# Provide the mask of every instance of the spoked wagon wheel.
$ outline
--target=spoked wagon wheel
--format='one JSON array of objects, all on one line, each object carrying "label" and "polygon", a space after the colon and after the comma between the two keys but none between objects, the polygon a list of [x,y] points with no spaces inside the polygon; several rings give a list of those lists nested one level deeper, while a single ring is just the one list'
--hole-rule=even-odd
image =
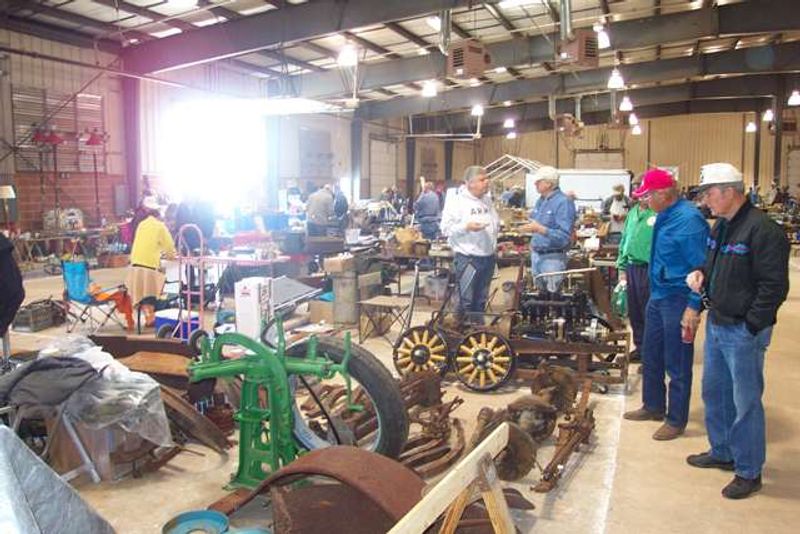
[{"label": "spoked wagon wheel", "polygon": [[490,331],[476,331],[466,336],[459,344],[455,357],[454,368],[458,380],[468,388],[477,391],[489,391],[499,388],[511,378],[516,366],[516,358],[507,340],[500,335]]},{"label": "spoked wagon wheel", "polygon": [[427,326],[416,326],[403,333],[395,344],[393,352],[393,361],[396,369],[402,377],[412,373],[433,369],[440,373],[445,373],[448,363],[446,342],[443,335],[432,328]]}]

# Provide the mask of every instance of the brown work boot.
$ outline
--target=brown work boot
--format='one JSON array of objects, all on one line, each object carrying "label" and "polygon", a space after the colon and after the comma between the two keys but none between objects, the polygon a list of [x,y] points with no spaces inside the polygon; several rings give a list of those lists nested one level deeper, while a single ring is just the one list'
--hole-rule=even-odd
[{"label": "brown work boot", "polygon": [[662,413],[654,412],[647,409],[644,406],[636,410],[625,412],[623,416],[625,419],[635,421],[660,421],[664,419],[664,414]]},{"label": "brown work boot", "polygon": [[675,439],[684,433],[685,427],[676,427],[671,425],[665,422],[653,435],[654,440],[662,441],[666,441]]}]

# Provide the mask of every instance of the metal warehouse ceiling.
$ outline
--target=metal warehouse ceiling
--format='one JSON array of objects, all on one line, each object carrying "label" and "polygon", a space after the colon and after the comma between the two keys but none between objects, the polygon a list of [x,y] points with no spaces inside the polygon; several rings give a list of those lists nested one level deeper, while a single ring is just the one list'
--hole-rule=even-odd
[{"label": "metal warehouse ceiling", "polygon": [[[34,1],[0,0],[0,27],[74,44],[93,46],[121,54],[126,70],[144,74],[213,61],[267,80],[271,94],[284,93],[330,100],[352,96],[352,84],[337,65],[337,54],[347,42],[356,45],[360,54],[358,94],[364,118],[429,114],[465,109],[478,96],[487,106],[536,102],[549,94],[569,94],[570,78],[585,80],[572,88],[577,93],[605,92],[599,81],[613,65],[640,69],[639,79],[631,87],[647,88],[655,85],[696,82],[719,76],[798,71],[797,52],[791,42],[800,39],[800,0],[571,0],[573,26],[581,29],[604,19],[613,47],[602,51],[599,70],[573,74],[558,71],[552,63],[561,17],[560,0],[492,0],[485,2],[450,0],[196,0],[72,0]],[[437,49],[439,35],[429,18],[448,6],[452,8],[452,39],[478,38],[491,49],[494,64],[483,76],[473,80],[445,79],[443,55]],[[742,62],[740,68],[690,68],[685,58],[695,58],[702,63],[705,57]],[[734,52],[744,49],[763,50],[771,59],[755,66]],[[435,99],[422,99],[420,81],[439,79],[439,96]],[[560,83],[550,86],[535,85],[558,78]]]}]

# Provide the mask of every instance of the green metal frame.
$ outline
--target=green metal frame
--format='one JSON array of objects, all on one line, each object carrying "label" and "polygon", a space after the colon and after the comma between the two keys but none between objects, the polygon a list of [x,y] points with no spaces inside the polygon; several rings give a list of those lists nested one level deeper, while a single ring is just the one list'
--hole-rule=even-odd
[{"label": "green metal frame", "polygon": [[[351,342],[349,332],[345,334],[345,353],[341,363],[337,364],[327,357],[318,355],[318,342],[314,335],[309,340],[305,358],[287,358],[282,322],[278,321],[278,342],[276,350],[239,333],[226,333],[216,337],[211,344],[207,338],[203,342],[201,361],[188,367],[190,381],[194,382],[210,378],[228,378],[243,375],[240,408],[234,416],[240,427],[239,446],[239,467],[230,484],[231,487],[255,487],[266,478],[265,465],[273,472],[290,463],[303,452],[301,446],[294,437],[293,393],[290,386],[290,375],[309,375],[331,380],[338,373],[345,381],[349,408],[357,411],[364,407],[352,404],[351,383],[348,367],[351,355]],[[247,354],[237,359],[223,360],[222,351],[225,346],[238,346],[248,350]],[[259,393],[262,388],[267,392],[267,407],[261,407]]]}]

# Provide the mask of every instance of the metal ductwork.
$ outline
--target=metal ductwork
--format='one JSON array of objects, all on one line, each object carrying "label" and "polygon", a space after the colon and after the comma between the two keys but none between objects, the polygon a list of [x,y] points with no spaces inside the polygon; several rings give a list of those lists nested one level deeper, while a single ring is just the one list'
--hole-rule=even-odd
[{"label": "metal ductwork", "polygon": [[573,32],[571,0],[560,0],[560,37],[562,42],[564,42],[572,40],[574,36]]},{"label": "metal ductwork", "polygon": [[575,97],[575,119],[579,122],[583,121],[582,120],[582,96],[579,95]]},{"label": "metal ductwork", "polygon": [[439,49],[443,55],[447,56],[451,40],[451,10],[442,10],[439,15],[441,24],[440,26],[439,43]]}]

